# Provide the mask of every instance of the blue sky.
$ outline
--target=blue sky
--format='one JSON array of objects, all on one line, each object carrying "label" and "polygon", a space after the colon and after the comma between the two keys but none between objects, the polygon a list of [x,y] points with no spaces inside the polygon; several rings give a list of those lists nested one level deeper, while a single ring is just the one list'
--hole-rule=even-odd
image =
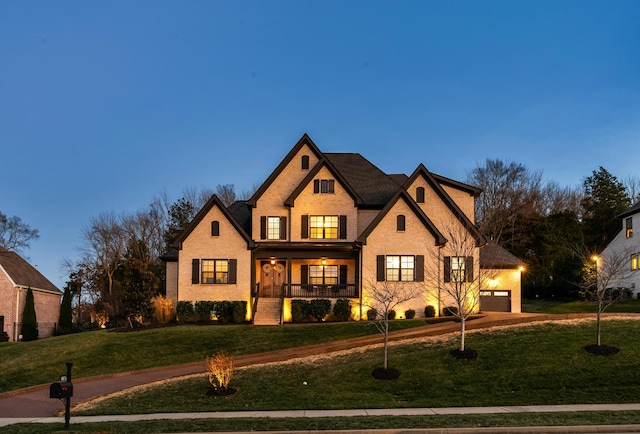
[{"label": "blue sky", "polygon": [[61,289],[65,283],[61,261],[76,258],[82,228],[102,212],[129,213],[145,207],[163,189],[176,201],[185,188],[234,184],[239,192],[263,181],[304,132],[308,133],[323,152],[359,152],[388,173],[411,173],[420,162],[435,173],[463,181],[470,170],[490,157],[521,163],[563,186],[576,186],[601,165],[620,178],[640,174],[640,1],[454,1],[269,1],[139,1],[0,1],[0,212],[19,217],[41,234],[23,254]]}]

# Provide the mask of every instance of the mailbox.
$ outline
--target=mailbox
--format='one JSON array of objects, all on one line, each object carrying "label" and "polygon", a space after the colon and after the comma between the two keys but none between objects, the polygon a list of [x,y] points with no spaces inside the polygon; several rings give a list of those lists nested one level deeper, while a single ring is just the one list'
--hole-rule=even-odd
[{"label": "mailbox", "polygon": [[55,398],[60,399],[69,398],[73,396],[73,383],[65,381],[61,381],[59,382],[55,382],[50,385],[50,398]]}]

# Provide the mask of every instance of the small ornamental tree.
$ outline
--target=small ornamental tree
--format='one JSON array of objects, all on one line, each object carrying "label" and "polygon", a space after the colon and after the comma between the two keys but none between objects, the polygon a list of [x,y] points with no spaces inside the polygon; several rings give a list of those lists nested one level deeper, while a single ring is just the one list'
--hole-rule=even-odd
[{"label": "small ornamental tree", "polygon": [[589,351],[599,354],[608,354],[612,353],[601,345],[601,317],[605,310],[612,304],[624,296],[625,292],[616,287],[630,275],[629,259],[630,255],[628,251],[610,251],[599,256],[595,255],[584,259],[583,280],[581,287],[581,294],[585,299],[597,302],[596,319],[596,341],[595,348],[591,351],[590,347],[585,348]]},{"label": "small ornamental tree", "polygon": [[206,364],[208,371],[208,378],[210,383],[214,390],[214,391],[223,393],[227,391],[234,372],[233,358],[224,350],[222,350],[211,356],[206,358]]},{"label": "small ornamental tree", "polygon": [[38,336],[38,331],[36,315],[34,303],[34,298],[33,293],[31,287],[29,287],[26,294],[25,304],[23,312],[22,320],[21,333],[23,341],[30,341],[37,340]]},{"label": "small ornamental tree", "polygon": [[67,334],[73,332],[72,305],[72,296],[71,291],[68,285],[65,288],[60,309],[59,319],[58,324],[58,328],[57,332],[60,334]]}]

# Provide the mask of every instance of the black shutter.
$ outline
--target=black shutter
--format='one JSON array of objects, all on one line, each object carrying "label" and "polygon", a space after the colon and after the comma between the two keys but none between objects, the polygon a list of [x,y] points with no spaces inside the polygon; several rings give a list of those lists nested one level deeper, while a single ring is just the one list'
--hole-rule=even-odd
[{"label": "black shutter", "polygon": [[345,215],[340,215],[339,218],[339,238],[342,239],[347,239],[347,216]]},{"label": "black shutter", "polygon": [[219,236],[220,234],[220,232],[219,221],[212,221],[211,224],[211,235],[214,236]]},{"label": "black shutter", "polygon": [[318,179],[314,180],[314,193],[319,193],[320,191],[320,180],[316,180]]},{"label": "black shutter", "polygon": [[305,155],[303,155],[302,158],[302,169],[304,170],[308,170],[309,168],[309,156]]},{"label": "black shutter", "polygon": [[424,187],[417,187],[416,190],[416,202],[419,203],[424,203],[425,201],[425,191]]},{"label": "black shutter", "polygon": [[197,284],[199,283],[200,271],[200,266],[199,268],[200,263],[199,259],[193,259],[192,262],[192,284]]},{"label": "black shutter", "polygon": [[398,215],[397,218],[397,231],[405,231],[406,224],[404,223],[406,222],[405,217],[404,215]]},{"label": "black shutter", "polygon": [[339,268],[339,283],[343,285],[347,284],[347,278],[348,274],[347,272],[348,270],[347,265],[340,265]]},{"label": "black shutter", "polygon": [[416,255],[415,260],[415,281],[421,282],[424,281],[424,256],[422,255]]},{"label": "black shutter", "polygon": [[280,240],[286,240],[287,238],[287,231],[286,224],[287,218],[285,217],[280,217],[280,234],[279,236]]},{"label": "black shutter", "polygon": [[327,183],[327,193],[334,193],[335,191],[335,181],[333,180],[328,180]]},{"label": "black shutter", "polygon": [[450,282],[451,280],[451,257],[449,256],[445,256],[444,259],[444,272],[443,281],[446,282]]},{"label": "black shutter", "polygon": [[267,217],[265,216],[261,216],[260,219],[260,239],[266,239],[267,221]]},{"label": "black shutter", "polygon": [[385,280],[385,256],[383,255],[377,255],[376,259],[377,269],[377,281],[381,282]]},{"label": "black shutter", "polygon": [[237,280],[237,259],[229,259],[228,268],[228,283],[231,284],[236,284]]},{"label": "black shutter", "polygon": [[307,285],[309,282],[309,267],[307,264],[303,264],[302,266],[301,264],[301,284],[303,285]]},{"label": "black shutter", "polygon": [[465,264],[465,272],[466,282],[473,282],[474,278],[474,277],[473,256],[468,256],[470,257],[466,257]]},{"label": "black shutter", "polygon": [[301,218],[301,238],[305,239],[310,237],[309,236],[309,216],[307,215],[302,215]]}]

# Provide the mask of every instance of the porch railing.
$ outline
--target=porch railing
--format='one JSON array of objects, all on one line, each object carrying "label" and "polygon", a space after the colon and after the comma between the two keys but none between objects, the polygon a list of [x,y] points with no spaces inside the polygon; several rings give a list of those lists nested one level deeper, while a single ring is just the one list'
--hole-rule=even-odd
[{"label": "porch railing", "polygon": [[334,284],[330,285],[314,284],[285,284],[286,296],[290,298],[357,298],[359,295],[355,284]]}]

